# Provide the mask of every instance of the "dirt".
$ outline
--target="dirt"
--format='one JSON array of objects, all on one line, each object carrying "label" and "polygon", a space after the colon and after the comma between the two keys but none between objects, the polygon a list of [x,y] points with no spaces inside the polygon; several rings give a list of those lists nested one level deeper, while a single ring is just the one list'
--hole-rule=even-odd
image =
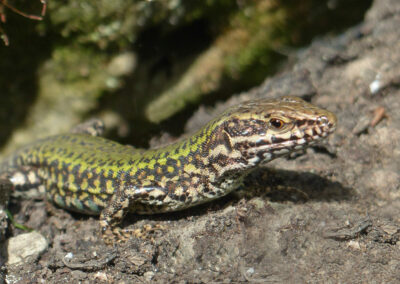
[{"label": "dirt", "polygon": [[[149,216],[127,216],[123,228],[136,228],[147,224],[163,226],[163,230],[154,232],[146,240],[136,239],[108,248],[99,237],[97,218],[74,214],[54,207],[41,200],[12,201],[10,206],[17,221],[35,229],[48,239],[49,248],[37,258],[18,266],[3,266],[2,272],[9,283],[107,282],[113,283],[148,282],[169,283],[250,282],[254,283],[287,282],[395,283],[400,281],[400,145],[400,2],[395,0],[380,1],[376,0],[362,23],[338,36],[315,41],[296,55],[295,64],[286,68],[284,72],[269,79],[262,85],[250,91],[236,96],[212,109],[200,109],[188,123],[187,130],[191,131],[227,106],[249,98],[294,95],[309,99],[315,104],[333,111],[338,116],[338,130],[322,145],[308,149],[306,154],[274,161],[249,177],[246,188],[212,203],[178,213]],[[22,232],[17,229],[13,229],[13,236]]]}]

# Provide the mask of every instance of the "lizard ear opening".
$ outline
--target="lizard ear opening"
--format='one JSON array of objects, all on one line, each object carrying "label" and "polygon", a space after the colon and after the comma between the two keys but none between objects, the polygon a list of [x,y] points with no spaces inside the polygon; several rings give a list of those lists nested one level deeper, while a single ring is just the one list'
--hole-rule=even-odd
[{"label": "lizard ear opening", "polygon": [[230,135],[229,134],[225,129],[223,129],[220,134],[220,142],[222,142],[224,146],[225,146],[229,153],[230,152],[233,150],[233,147]]}]

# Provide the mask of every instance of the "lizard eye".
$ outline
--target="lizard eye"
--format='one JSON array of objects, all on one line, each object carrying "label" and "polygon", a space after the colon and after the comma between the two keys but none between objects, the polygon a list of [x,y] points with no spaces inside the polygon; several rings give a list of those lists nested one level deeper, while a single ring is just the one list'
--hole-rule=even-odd
[{"label": "lizard eye", "polygon": [[270,118],[269,124],[271,127],[277,129],[277,130],[282,129],[285,124],[283,120],[276,118],[272,118],[271,120]]}]

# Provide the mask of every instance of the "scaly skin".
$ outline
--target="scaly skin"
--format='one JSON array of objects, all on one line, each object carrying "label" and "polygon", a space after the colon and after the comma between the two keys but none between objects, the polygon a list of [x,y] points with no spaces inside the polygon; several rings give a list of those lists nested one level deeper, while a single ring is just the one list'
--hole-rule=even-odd
[{"label": "scaly skin", "polygon": [[44,186],[49,200],[63,208],[88,214],[100,214],[100,223],[104,237],[110,242],[114,241],[112,236],[120,234],[115,227],[129,211],[142,214],[176,211],[210,201],[225,195],[241,186],[244,177],[251,171],[278,157],[303,149],[333,132],[336,126],[336,117],[332,113],[293,97],[285,97],[277,99],[263,99],[247,102],[231,108],[210,122],[191,137],[161,148],[148,150],[135,149],[97,136],[101,131],[101,125],[95,122],[89,124],[97,130],[87,131],[81,126],[73,133],[54,136],[40,140],[18,151],[0,164],[0,177],[10,181],[16,190]]}]

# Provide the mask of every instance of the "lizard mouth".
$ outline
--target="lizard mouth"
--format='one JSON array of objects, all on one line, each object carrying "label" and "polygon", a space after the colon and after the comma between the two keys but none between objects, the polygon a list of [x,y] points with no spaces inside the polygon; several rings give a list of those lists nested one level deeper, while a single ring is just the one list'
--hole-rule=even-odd
[{"label": "lizard mouth", "polygon": [[308,123],[303,123],[302,126],[299,122],[297,125],[297,129],[293,131],[289,140],[294,142],[293,148],[296,150],[299,150],[308,146],[312,145],[325,138],[330,134],[334,132],[336,128],[336,117],[332,115],[331,119],[326,116],[320,116],[316,120],[308,121]]}]

